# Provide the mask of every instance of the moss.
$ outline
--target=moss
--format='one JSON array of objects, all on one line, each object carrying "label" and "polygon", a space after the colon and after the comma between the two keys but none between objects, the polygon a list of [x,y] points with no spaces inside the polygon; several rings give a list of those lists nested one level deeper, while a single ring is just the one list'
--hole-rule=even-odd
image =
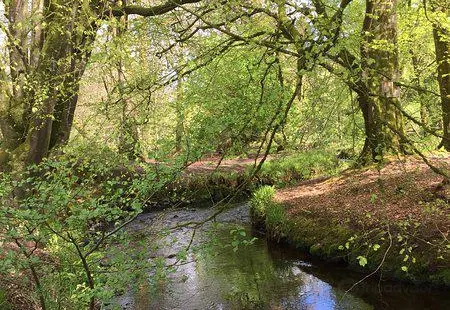
[{"label": "moss", "polygon": [[286,236],[288,228],[286,215],[282,206],[272,201],[276,190],[271,186],[264,186],[252,193],[252,198],[250,202],[251,206],[251,215],[253,223],[258,223],[258,226],[264,225],[271,238],[280,240]]},{"label": "moss", "polygon": [[344,225],[339,225],[338,223],[319,221],[315,218],[311,218],[307,215],[303,215],[301,216],[297,216],[293,219],[288,221],[290,233],[288,237],[291,241],[299,247],[308,249],[311,254],[325,258],[334,258],[343,254],[339,252],[339,247],[346,242],[353,232],[350,229]]}]

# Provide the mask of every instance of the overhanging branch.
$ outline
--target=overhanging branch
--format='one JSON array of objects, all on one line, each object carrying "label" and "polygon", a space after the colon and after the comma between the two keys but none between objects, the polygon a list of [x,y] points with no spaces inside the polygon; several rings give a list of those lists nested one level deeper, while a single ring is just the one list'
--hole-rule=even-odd
[{"label": "overhanging branch", "polygon": [[165,3],[160,5],[149,7],[144,7],[137,5],[128,5],[121,8],[116,8],[112,9],[112,14],[115,16],[121,16],[126,14],[129,15],[137,15],[147,17],[156,16],[164,14],[169,12],[173,10],[181,5],[200,2],[203,0],[170,0]]}]

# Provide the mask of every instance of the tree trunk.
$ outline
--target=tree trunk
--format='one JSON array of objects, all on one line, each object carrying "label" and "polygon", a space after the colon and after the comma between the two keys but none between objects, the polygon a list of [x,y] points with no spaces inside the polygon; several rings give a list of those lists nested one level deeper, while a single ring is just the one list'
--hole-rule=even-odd
[{"label": "tree trunk", "polygon": [[[419,58],[411,48],[410,53],[412,60],[413,71],[415,76],[414,79],[414,84],[417,88],[418,95],[419,97],[420,111],[420,119],[421,123],[425,126],[428,126],[428,113],[426,104],[427,100],[427,99],[424,93],[421,89],[422,89],[420,72],[419,68],[419,64],[420,62]],[[425,129],[422,129],[422,135],[424,136],[428,135]]]},{"label": "tree trunk", "polygon": [[[119,101],[121,105],[122,111],[120,121],[118,149],[120,154],[125,155],[130,160],[135,160],[140,158],[139,141],[139,135],[136,117],[135,118],[136,110],[131,106],[132,102],[128,99],[125,91],[126,81],[124,60],[120,58],[117,64],[117,77]],[[121,36],[124,34],[128,27],[128,20],[127,16],[122,16],[118,18],[118,25],[112,29],[113,36],[120,41],[117,42],[121,45]],[[126,6],[126,1],[123,2]]]},{"label": "tree trunk", "polygon": [[182,79],[179,78],[177,81],[177,90],[175,106],[176,119],[175,138],[175,151],[179,153],[182,149],[182,143],[184,132],[184,125],[185,119],[184,114],[184,110],[183,101],[182,103],[183,96]]},{"label": "tree trunk", "polygon": [[33,77],[33,81],[37,88],[32,107],[32,126],[29,131],[27,141],[29,145],[27,162],[39,164],[51,149],[59,145],[66,143],[69,137],[74,112],[78,96],[79,84],[82,74],[85,69],[90,52],[88,48],[94,39],[96,28],[90,30],[86,24],[83,32],[76,32],[74,27],[83,17],[78,3],[68,4],[63,0],[51,1],[44,13],[48,22],[45,34],[45,40],[43,44]]},{"label": "tree trunk", "polygon": [[28,28],[24,26],[29,16],[29,7],[30,3],[26,1],[13,0],[5,4],[5,15],[8,25],[6,35],[9,44],[7,45],[8,49],[9,63],[4,65],[9,68],[9,77],[5,69],[1,69],[0,77],[1,81],[0,116],[0,128],[2,139],[0,146],[0,171],[4,169],[7,163],[12,157],[12,151],[19,147],[25,140],[27,128],[26,123],[29,113],[24,113],[24,111],[29,112],[29,102],[30,92],[26,92],[27,74],[29,66],[28,49],[29,43],[27,39]]},{"label": "tree trunk", "polygon": [[[443,138],[438,147],[439,148],[444,147],[446,151],[450,151],[450,31],[447,25],[439,23],[439,19],[433,22],[433,35],[435,47],[436,62],[438,66],[437,70],[438,76],[438,81],[441,99],[442,115]],[[436,13],[443,13],[448,19],[449,13],[448,6],[445,6],[446,2],[439,3],[439,1],[434,1],[432,4],[432,10]]]},{"label": "tree trunk", "polygon": [[70,73],[63,83],[63,88],[69,91],[56,102],[54,113],[54,118],[53,122],[49,148],[50,150],[60,145],[64,145],[68,142],[73,122],[75,110],[78,100],[78,94],[80,85],[80,81],[86,67],[87,57],[84,59],[78,59],[77,61],[73,60],[72,63]]},{"label": "tree trunk", "polygon": [[361,47],[362,63],[362,78],[366,87],[367,94],[360,94],[360,107],[363,100],[367,103],[362,104],[362,111],[364,116],[367,140],[364,152],[370,152],[372,159],[379,160],[387,153],[401,153],[405,151],[398,133],[404,135],[404,125],[402,115],[397,107],[400,102],[400,90],[395,84],[399,76],[397,42],[396,0],[366,0],[366,13],[363,25],[363,36],[364,40]]}]

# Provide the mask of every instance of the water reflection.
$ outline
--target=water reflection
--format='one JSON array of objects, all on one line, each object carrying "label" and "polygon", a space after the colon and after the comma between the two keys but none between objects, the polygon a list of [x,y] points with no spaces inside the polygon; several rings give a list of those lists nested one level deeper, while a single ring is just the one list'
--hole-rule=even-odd
[{"label": "water reflection", "polygon": [[[309,268],[310,264],[303,264],[292,265],[292,262],[274,259],[271,254],[267,243],[262,237],[248,245],[240,245],[235,252],[230,245],[237,239],[229,232],[234,228],[233,224],[225,224],[205,231],[199,236],[202,246],[188,256],[188,262],[177,267],[176,272],[170,275],[170,281],[153,294],[148,290],[140,290],[133,309],[319,309],[373,309],[362,300],[349,295],[340,302],[338,298],[343,292],[338,292],[330,285],[316,277],[302,270],[302,268]],[[185,231],[180,231],[176,237],[179,243],[187,242],[188,237]],[[249,227],[245,231],[246,236],[241,238],[240,242],[251,239]],[[182,247],[178,243],[176,247]]]}]

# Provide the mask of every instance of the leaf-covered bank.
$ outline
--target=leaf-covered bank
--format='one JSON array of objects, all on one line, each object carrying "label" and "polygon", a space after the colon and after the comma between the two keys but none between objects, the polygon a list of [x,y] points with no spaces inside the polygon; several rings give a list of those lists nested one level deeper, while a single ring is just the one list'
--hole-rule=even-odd
[{"label": "leaf-covered bank", "polygon": [[[295,246],[327,260],[346,261],[350,266],[368,274],[375,274],[416,283],[428,283],[450,286],[450,244],[448,237],[450,222],[448,200],[448,185],[440,183],[440,178],[432,174],[427,167],[416,160],[410,158],[403,162],[395,161],[384,167],[374,167],[364,170],[347,172],[338,177],[307,182],[296,186],[277,191],[271,187],[262,187],[252,195],[252,215],[254,224],[264,228],[270,238],[287,241]],[[447,165],[448,160],[437,160],[437,164]]]}]

